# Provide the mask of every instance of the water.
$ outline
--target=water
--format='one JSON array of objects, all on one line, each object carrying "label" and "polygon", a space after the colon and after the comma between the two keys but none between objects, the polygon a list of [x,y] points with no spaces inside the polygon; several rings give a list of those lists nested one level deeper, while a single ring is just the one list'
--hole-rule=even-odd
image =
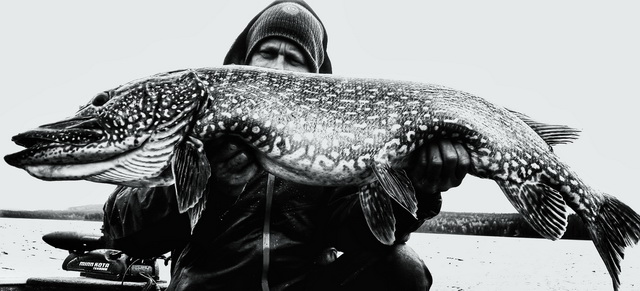
[{"label": "water", "polygon": [[61,269],[63,260],[68,255],[68,251],[54,248],[45,243],[41,239],[44,234],[56,231],[75,231],[85,233],[93,233],[100,234],[101,222],[93,221],[59,220],[33,219],[9,218],[0,217],[0,278],[23,278],[37,276],[64,276],[77,275]]},{"label": "water", "polygon": [[[560,240],[555,242],[541,239],[528,239],[415,233],[408,242],[421,256],[431,271],[435,281],[432,290],[447,290],[451,291],[472,290],[612,290],[610,278],[591,241]],[[41,240],[42,235],[55,231],[75,231],[87,233],[100,233],[101,222],[83,221],[0,218],[0,282],[14,278],[23,279],[30,277],[77,276],[77,272],[62,271],[61,266],[62,262],[67,255],[67,251],[53,248],[49,246]],[[640,248],[636,247],[627,251],[626,258],[622,265],[622,290],[640,290]],[[160,275],[163,280],[168,280],[168,268],[163,268]]]},{"label": "water", "polygon": [[[431,271],[434,278],[433,290],[545,290],[549,291],[574,290],[613,290],[611,280],[592,242],[583,240],[565,240],[553,241],[542,239],[532,239],[497,237],[430,234],[413,234],[409,243],[421,256]],[[640,290],[640,247],[627,249],[625,259],[622,263],[622,290]]]}]

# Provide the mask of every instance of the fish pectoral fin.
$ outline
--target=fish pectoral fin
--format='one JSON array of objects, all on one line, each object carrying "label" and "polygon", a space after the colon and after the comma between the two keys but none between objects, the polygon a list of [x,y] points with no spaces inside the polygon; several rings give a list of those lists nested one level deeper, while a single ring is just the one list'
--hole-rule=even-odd
[{"label": "fish pectoral fin", "polygon": [[207,197],[206,189],[208,180],[211,174],[210,165],[204,151],[202,142],[194,138],[190,138],[177,147],[172,166],[174,176],[179,213],[187,212],[190,220],[191,230],[193,231],[205,208]]},{"label": "fish pectoral fin", "polygon": [[567,222],[567,217],[566,204],[559,192],[542,183],[536,182],[531,182],[520,185],[500,181],[498,184],[511,203],[525,219],[539,234],[548,239],[555,240],[560,239],[566,230]]},{"label": "fish pectoral fin", "polygon": [[365,219],[369,228],[378,241],[386,245],[391,245],[395,240],[395,224],[396,222],[391,202],[388,196],[380,188],[378,183],[374,182],[361,187],[359,193],[360,202]]},{"label": "fish pectoral fin", "polygon": [[551,146],[570,143],[577,139],[579,136],[580,130],[569,127],[565,125],[552,125],[539,122],[536,121],[524,114],[519,112],[507,109],[508,110],[515,115],[524,122],[536,132],[545,142]]},{"label": "fish pectoral fin", "polygon": [[371,167],[379,182],[381,187],[388,195],[416,218],[417,218],[417,202],[414,188],[410,180],[403,169],[394,169],[387,164],[376,163],[371,166]]}]

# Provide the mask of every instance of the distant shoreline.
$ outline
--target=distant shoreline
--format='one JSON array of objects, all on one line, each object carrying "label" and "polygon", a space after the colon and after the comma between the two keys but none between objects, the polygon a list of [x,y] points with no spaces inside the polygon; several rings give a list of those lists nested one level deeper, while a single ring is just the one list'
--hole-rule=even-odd
[{"label": "distant shoreline", "polygon": [[0,217],[15,218],[38,219],[46,219],[69,220],[103,221],[103,216],[102,211],[89,210],[0,210]]},{"label": "distant shoreline", "polygon": [[[425,222],[416,232],[430,233],[493,236],[530,238],[542,238],[526,221],[522,216],[516,213],[480,213],[458,212],[442,212],[437,216]],[[0,210],[0,217],[17,218],[96,221],[103,221],[103,214],[101,205],[75,207],[67,210]],[[569,239],[590,240],[588,232],[578,217],[573,213],[569,218],[567,229],[563,238]]]}]

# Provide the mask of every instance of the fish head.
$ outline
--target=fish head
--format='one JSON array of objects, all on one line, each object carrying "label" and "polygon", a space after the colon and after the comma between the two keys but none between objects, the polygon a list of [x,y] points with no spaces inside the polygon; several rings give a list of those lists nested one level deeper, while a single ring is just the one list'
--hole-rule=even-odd
[{"label": "fish head", "polygon": [[113,89],[97,94],[72,117],[21,133],[11,138],[15,143],[27,149],[5,156],[5,160],[8,164],[23,169],[33,176],[43,180],[81,180],[137,187],[147,187],[173,184],[169,166],[176,147],[188,133],[199,106],[206,98],[206,88],[200,81],[195,73],[190,71],[178,71],[153,76],[131,82]]}]

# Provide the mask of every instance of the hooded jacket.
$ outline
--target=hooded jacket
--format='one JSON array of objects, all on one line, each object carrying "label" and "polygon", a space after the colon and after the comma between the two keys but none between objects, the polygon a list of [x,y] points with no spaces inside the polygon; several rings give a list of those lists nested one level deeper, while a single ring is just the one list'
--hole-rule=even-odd
[{"label": "hooded jacket", "polygon": [[245,65],[245,61],[249,44],[247,41],[247,37],[251,28],[265,11],[275,5],[282,3],[295,3],[304,7],[320,22],[323,31],[322,44],[322,48],[324,52],[324,60],[322,64],[319,64],[319,73],[328,74],[332,74],[332,68],[331,61],[327,52],[328,38],[324,25],[320,19],[310,6],[306,2],[298,0],[292,0],[288,1],[278,0],[266,7],[251,20],[236,39],[224,59],[223,64],[226,65],[232,64],[241,65]]}]

